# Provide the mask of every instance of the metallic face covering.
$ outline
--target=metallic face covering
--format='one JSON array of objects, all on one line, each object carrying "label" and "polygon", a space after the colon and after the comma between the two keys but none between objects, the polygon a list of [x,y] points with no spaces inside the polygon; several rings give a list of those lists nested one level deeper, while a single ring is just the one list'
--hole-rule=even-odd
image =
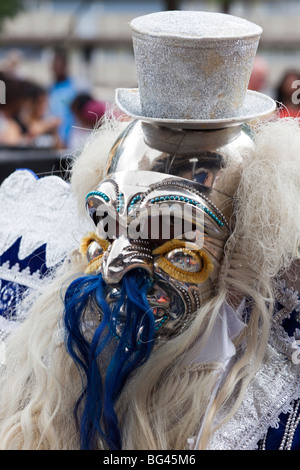
[{"label": "metallic face covering", "polygon": [[[100,272],[107,286],[106,301],[112,305],[120,300],[122,277],[132,269],[138,269],[148,273],[153,285],[148,292],[147,298],[153,313],[158,337],[165,339],[182,331],[189,325],[197,309],[213,295],[217,280],[225,242],[230,234],[228,222],[218,207],[220,200],[229,202],[230,197],[221,192],[219,177],[224,163],[223,155],[231,149],[235,151],[244,145],[248,146],[252,140],[238,127],[214,131],[187,131],[167,129],[144,124],[138,121],[130,124],[114,145],[109,156],[108,176],[86,198],[87,209],[96,226],[96,232],[85,240],[83,250],[89,262],[88,272]],[[124,327],[125,318],[120,313],[117,328],[120,333]]]},{"label": "metallic face covering", "polygon": [[[258,93],[246,90],[261,28],[244,22],[226,15],[204,15],[200,12],[160,12],[155,16],[147,15],[132,22],[139,89],[116,89],[116,104],[128,116],[135,118],[119,136],[108,155],[105,179],[86,196],[87,209],[96,229],[81,241],[81,252],[87,256],[88,264],[85,275],[73,281],[66,291],[64,323],[68,332],[67,343],[69,352],[85,375],[86,385],[75,408],[76,412],[83,410],[80,425],[83,449],[91,448],[96,437],[104,438],[109,449],[122,449],[122,435],[115,406],[129,378],[148,360],[154,348],[188,328],[202,305],[215,296],[225,245],[231,230],[235,175],[230,164],[224,171],[228,158],[231,162],[241,159],[245,147],[252,145],[251,139],[241,127],[243,123],[271,113],[277,105],[272,100]],[[154,382],[151,397],[155,399],[158,382]],[[149,424],[152,419],[151,411],[147,410]],[[173,62],[165,61],[170,56]],[[230,80],[234,73],[236,80]]]}]

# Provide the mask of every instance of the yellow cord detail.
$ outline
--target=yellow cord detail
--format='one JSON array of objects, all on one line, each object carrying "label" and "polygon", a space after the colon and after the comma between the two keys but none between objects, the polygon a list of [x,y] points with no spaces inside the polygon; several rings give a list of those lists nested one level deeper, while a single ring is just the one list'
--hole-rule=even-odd
[{"label": "yellow cord detail", "polygon": [[[194,284],[199,284],[205,282],[209,277],[213,270],[214,266],[209,256],[204,251],[197,248],[195,244],[181,240],[172,240],[165,243],[161,246],[153,250],[153,255],[159,255],[155,261],[156,265],[172,277],[177,280]],[[198,260],[199,264],[203,267],[197,272],[192,272],[186,271],[175,266],[163,256],[176,248],[180,248]]]},{"label": "yellow cord detail", "polygon": [[[106,251],[110,243],[106,240],[102,239],[94,232],[89,232],[81,241],[79,250],[81,254],[86,255],[87,253],[88,248],[91,243],[95,241],[102,247],[104,251]],[[83,272],[86,274],[90,274],[96,271],[100,267],[103,254],[101,254],[93,259],[88,265],[85,271]]]}]

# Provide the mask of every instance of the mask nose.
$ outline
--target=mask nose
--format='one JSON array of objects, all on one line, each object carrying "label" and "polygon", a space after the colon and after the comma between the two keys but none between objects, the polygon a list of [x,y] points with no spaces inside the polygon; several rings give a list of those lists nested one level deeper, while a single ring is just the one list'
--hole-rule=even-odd
[{"label": "mask nose", "polygon": [[107,284],[118,284],[122,279],[125,273],[126,273],[132,269],[137,268],[145,269],[151,276],[153,272],[153,259],[152,250],[146,241],[142,240],[131,241],[124,237],[120,237],[112,242],[109,248],[103,256],[101,266],[101,271],[103,279]]}]

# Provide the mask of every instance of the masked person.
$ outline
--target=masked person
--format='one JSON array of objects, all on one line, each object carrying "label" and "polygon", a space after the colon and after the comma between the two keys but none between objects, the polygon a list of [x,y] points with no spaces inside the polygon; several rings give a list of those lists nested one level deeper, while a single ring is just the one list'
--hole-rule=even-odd
[{"label": "masked person", "polygon": [[261,30],[258,26],[233,16],[197,12],[163,12],[136,18],[132,24],[139,89],[117,89],[116,102],[133,122],[106,121],[91,138],[72,168],[72,196],[60,212],[62,221],[67,213],[79,228],[65,226],[64,236],[75,241],[87,226],[86,213],[92,227],[46,282],[42,292],[27,311],[31,296],[26,297],[25,319],[6,340],[6,361],[0,388],[0,440],[2,449],[104,449],[117,450],[298,448],[298,402],[300,395],[297,341],[299,308],[298,285],[300,170],[299,150],[300,130],[296,121],[272,119],[251,128],[248,124],[273,113],[276,104],[265,95],[246,90]]}]

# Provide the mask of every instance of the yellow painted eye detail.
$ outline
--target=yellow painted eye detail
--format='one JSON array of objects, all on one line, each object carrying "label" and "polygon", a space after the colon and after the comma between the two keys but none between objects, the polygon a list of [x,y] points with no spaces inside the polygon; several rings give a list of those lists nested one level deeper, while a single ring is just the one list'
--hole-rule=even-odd
[{"label": "yellow painted eye detail", "polygon": [[182,240],[173,239],[166,242],[153,250],[153,255],[162,255],[173,249],[178,248],[184,248],[196,251],[199,251],[199,248],[195,243],[183,240]]},{"label": "yellow painted eye detail", "polygon": [[213,269],[213,264],[208,255],[203,251],[195,248],[195,244],[179,240],[173,240],[167,242],[153,251],[153,255],[159,255],[155,261],[158,267],[159,267],[173,278],[180,281],[196,284],[202,283],[208,279]]},{"label": "yellow painted eye detail", "polygon": [[97,236],[97,234],[93,232],[89,232],[81,241],[79,251],[84,255],[85,255],[89,263],[85,271],[85,274],[89,274],[97,270],[100,266],[102,258],[104,253],[107,249],[109,245],[109,242]]}]

